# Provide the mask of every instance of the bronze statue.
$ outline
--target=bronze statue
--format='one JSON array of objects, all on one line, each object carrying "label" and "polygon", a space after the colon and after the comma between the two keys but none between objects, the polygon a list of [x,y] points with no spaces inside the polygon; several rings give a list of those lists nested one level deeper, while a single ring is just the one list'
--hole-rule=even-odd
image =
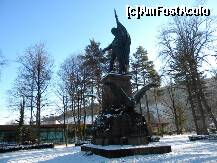
[{"label": "bronze statue", "polygon": [[[127,96],[127,95],[123,89],[119,87],[114,83],[110,82],[106,82],[105,85],[109,86],[110,88],[114,94],[117,100],[120,101],[121,104],[125,106],[125,108],[130,109],[134,109],[136,104],[137,105],[140,101],[143,96],[144,96],[145,92],[154,87],[157,87],[157,84],[155,83],[151,83],[142,87],[142,88],[133,95],[133,97],[131,97]],[[114,108],[117,108],[122,107],[117,105],[118,106],[114,106]]]},{"label": "bronze statue", "polygon": [[113,28],[112,27],[111,32],[115,37],[111,44],[102,51],[103,52],[112,49],[111,57],[110,62],[109,72],[113,71],[114,60],[117,58],[119,65],[119,72],[120,74],[129,72],[128,71],[129,63],[129,57],[131,40],[130,36],[127,31],[125,27],[122,25],[118,19],[116,12],[116,10],[114,10],[117,26],[117,28]]}]

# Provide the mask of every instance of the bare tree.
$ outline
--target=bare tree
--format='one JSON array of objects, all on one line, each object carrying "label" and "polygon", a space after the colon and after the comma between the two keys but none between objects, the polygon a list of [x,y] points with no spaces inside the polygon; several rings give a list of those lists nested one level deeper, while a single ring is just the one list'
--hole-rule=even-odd
[{"label": "bare tree", "polygon": [[49,82],[51,78],[52,71],[51,71],[53,63],[49,56],[47,51],[45,48],[44,44],[40,43],[39,43],[28,48],[23,56],[19,57],[18,61],[22,64],[20,74],[20,79],[26,84],[21,88],[26,92],[24,96],[29,99],[30,109],[31,107],[31,112],[30,125],[32,122],[32,113],[34,105],[36,108],[36,117],[37,135],[38,143],[40,143],[40,133],[41,115],[41,111],[42,107],[46,106],[46,98],[44,98],[44,96],[49,85]]},{"label": "bare tree", "polygon": [[186,101],[185,92],[172,82],[171,78],[170,80],[171,81],[166,84],[168,85],[164,87],[163,92],[163,96],[161,96],[161,104],[167,108],[164,112],[167,116],[168,117],[173,120],[174,123],[176,128],[176,133],[178,134],[182,134],[185,120],[185,108],[186,108],[188,103]]},{"label": "bare tree", "polygon": [[56,95],[57,95],[59,99],[58,102],[57,100],[58,104],[60,99],[60,104],[61,105],[57,104],[59,110],[60,109],[61,111],[61,115],[63,112],[63,119],[64,131],[64,135],[65,145],[68,146],[68,123],[66,121],[68,117],[68,108],[69,102],[68,98],[69,99],[66,87],[67,86],[63,83],[65,82],[64,77],[63,79],[60,72],[59,75],[60,79],[58,84],[57,85]]},{"label": "bare tree", "polygon": [[207,52],[211,47],[214,40],[213,34],[214,30],[212,27],[213,23],[211,18],[199,17],[175,17],[171,23],[165,28],[161,31],[160,38],[161,51],[160,55],[167,58],[167,63],[169,74],[173,76],[174,81],[178,82],[186,86],[186,90],[188,93],[188,98],[194,119],[196,130],[198,134],[208,134],[207,128],[205,111],[206,111],[217,127],[217,122],[211,109],[207,102],[205,94],[206,90],[205,86],[202,80],[204,72],[201,69],[203,63],[207,61],[207,56],[209,55]]},{"label": "bare tree", "polygon": [[83,84],[84,80],[84,76],[80,66],[81,65],[81,61],[79,57],[77,56],[72,56],[70,57],[64,61],[65,62],[61,65],[59,74],[61,77],[62,82],[63,80],[63,86],[66,91],[66,95],[68,96],[67,101],[70,103],[68,104],[72,113],[72,116],[70,116],[74,119],[75,129],[75,138],[77,138],[77,136],[81,138],[81,126],[82,116],[81,114],[82,108],[84,105],[84,97],[83,99],[84,93],[84,86]]}]

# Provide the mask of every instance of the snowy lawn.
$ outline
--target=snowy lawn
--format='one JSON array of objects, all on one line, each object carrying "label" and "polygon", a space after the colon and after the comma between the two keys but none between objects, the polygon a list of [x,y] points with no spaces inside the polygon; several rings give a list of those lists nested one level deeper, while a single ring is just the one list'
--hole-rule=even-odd
[{"label": "snowy lawn", "polygon": [[110,162],[114,163],[119,162],[127,162],[134,163],[141,162],[139,163],[150,162],[196,162],[194,163],[201,162],[217,162],[217,141],[207,141],[207,140],[191,142],[188,139],[188,135],[180,135],[176,136],[166,136],[161,138],[160,142],[152,143],[150,145],[156,144],[157,145],[172,145],[172,151],[171,153],[155,155],[141,155],[125,157],[120,158],[110,159],[95,155],[89,155],[85,153],[80,151],[80,147],[76,147],[72,146],[68,147],[57,147],[53,149],[49,149],[31,150],[26,151],[26,150],[9,153],[0,154],[0,163],[7,163],[5,162],[14,163],[44,162],[55,163],[76,163],[105,162]]}]

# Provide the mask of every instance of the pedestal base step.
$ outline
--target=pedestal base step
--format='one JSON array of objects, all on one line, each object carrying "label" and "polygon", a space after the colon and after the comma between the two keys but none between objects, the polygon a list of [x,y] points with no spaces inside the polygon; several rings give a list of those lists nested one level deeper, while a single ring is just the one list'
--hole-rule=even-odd
[{"label": "pedestal base step", "polygon": [[148,147],[144,146],[131,146],[133,147],[126,146],[126,148],[123,147],[125,146],[119,146],[122,148],[115,147],[117,148],[110,148],[109,149],[110,145],[107,150],[106,148],[105,150],[106,146],[92,145],[82,145],[81,147],[81,151],[90,152],[94,153],[94,154],[102,156],[108,158],[116,158],[129,156],[136,155],[140,155],[157,154],[162,154],[171,152],[171,146],[146,146]]}]

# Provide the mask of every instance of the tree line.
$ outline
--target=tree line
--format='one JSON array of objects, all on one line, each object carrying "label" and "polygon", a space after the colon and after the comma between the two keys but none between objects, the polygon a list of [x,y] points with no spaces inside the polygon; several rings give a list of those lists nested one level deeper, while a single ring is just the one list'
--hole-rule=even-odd
[{"label": "tree line", "polygon": [[208,57],[213,57],[212,60],[216,58],[214,45],[215,39],[215,24],[213,18],[209,17],[174,17],[171,23],[161,31],[159,39],[160,43],[159,44],[161,48],[160,55],[164,58],[166,63],[164,73],[171,78],[170,83],[170,87],[173,88],[168,91],[171,96],[172,102],[172,110],[174,114],[177,133],[181,133],[180,126],[178,118],[178,101],[174,97],[174,89],[183,89],[186,95],[186,100],[188,103],[186,107],[190,110],[193,118],[193,120],[197,134],[208,134],[208,130],[207,117],[211,119],[217,129],[217,122],[214,114],[216,106],[212,108],[208,99],[210,96],[205,83],[206,74],[203,67],[205,63],[209,63]]},{"label": "tree line", "polygon": [[[207,115],[211,118],[217,128],[217,124],[212,106],[210,106],[206,87],[204,81],[205,77],[205,73],[202,68],[203,64],[209,54],[207,51],[211,47],[214,40],[214,31],[211,25],[211,19],[195,17],[175,17],[166,27],[161,30],[159,37],[160,56],[165,59],[161,61],[165,64],[161,74],[155,70],[153,61],[148,60],[148,52],[142,46],[138,46],[135,53],[131,57],[130,68],[130,73],[132,76],[132,88],[134,92],[138,91],[140,87],[153,82],[160,84],[166,81],[163,92],[161,87],[151,90],[156,106],[159,124],[161,124],[160,111],[158,105],[159,101],[169,109],[178,134],[182,133],[183,112],[187,109],[191,111],[195,127],[197,134],[208,134]],[[67,128],[66,119],[70,117],[73,119],[75,126],[75,137],[85,137],[85,133],[87,117],[87,109],[91,109],[92,123],[93,121],[94,112],[93,107],[94,103],[100,103],[102,92],[102,85],[101,80],[107,71],[111,51],[103,54],[100,48],[100,43],[92,39],[81,54],[71,56],[62,63],[57,74],[56,93],[59,99],[59,106],[62,110],[64,118],[64,128],[65,138],[67,141]],[[20,110],[19,127],[19,141],[23,141],[21,136],[24,132],[23,126],[24,111],[29,110],[30,115],[29,126],[36,126],[36,137],[39,143],[40,139],[41,110],[49,105],[48,100],[48,87],[50,86],[53,73],[53,61],[49,55],[44,44],[39,43],[26,49],[25,53],[16,60],[20,63],[18,74],[10,93],[11,104]],[[140,102],[139,110],[143,115],[146,108],[147,122],[150,130],[152,129],[148,93],[144,95],[145,103],[144,107]],[[186,99],[185,104],[179,98],[175,92],[181,89]]]}]

